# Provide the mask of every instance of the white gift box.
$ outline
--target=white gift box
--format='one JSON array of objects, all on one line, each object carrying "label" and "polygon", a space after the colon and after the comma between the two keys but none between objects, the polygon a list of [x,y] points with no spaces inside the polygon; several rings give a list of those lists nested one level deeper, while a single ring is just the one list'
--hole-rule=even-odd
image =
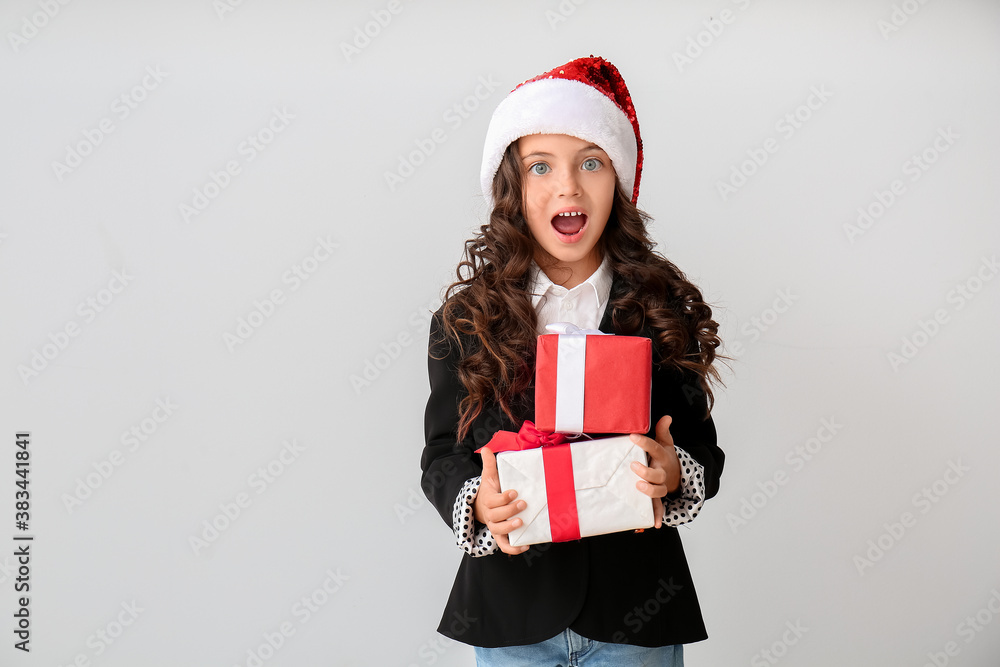
[{"label": "white gift box", "polygon": [[[647,465],[646,453],[632,442],[628,435],[592,440],[583,440],[556,446],[570,447],[580,537],[651,527],[655,524],[652,499],[637,489],[635,484],[641,479],[630,467],[633,460]],[[501,490],[516,489],[519,500],[525,500],[526,508],[518,514],[524,523],[508,535],[511,546],[517,546],[551,542],[552,538],[542,447],[517,451],[498,452],[496,459]]]}]

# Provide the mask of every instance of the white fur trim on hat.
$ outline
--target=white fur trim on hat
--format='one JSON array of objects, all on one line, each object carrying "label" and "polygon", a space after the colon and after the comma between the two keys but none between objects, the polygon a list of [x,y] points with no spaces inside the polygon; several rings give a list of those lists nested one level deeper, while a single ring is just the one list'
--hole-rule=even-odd
[{"label": "white fur trim on hat", "polygon": [[499,104],[492,117],[486,138],[481,171],[481,187],[488,204],[492,209],[492,184],[506,148],[521,137],[533,134],[565,134],[592,142],[602,148],[608,155],[625,192],[631,195],[634,186],[638,152],[635,130],[624,112],[608,97],[596,88],[575,80],[552,78],[526,83],[512,92]]}]

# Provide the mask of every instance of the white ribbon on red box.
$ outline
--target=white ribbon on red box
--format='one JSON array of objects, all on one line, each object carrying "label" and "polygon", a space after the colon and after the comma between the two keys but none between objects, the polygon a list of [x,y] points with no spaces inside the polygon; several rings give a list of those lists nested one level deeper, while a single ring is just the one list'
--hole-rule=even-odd
[{"label": "white ribbon on red box", "polygon": [[586,335],[614,335],[595,329],[582,329],[569,322],[556,322],[546,325],[546,329],[552,333],[559,334],[557,353],[557,387],[555,411],[555,432],[566,433],[582,433],[584,420],[584,397],[586,358]]}]

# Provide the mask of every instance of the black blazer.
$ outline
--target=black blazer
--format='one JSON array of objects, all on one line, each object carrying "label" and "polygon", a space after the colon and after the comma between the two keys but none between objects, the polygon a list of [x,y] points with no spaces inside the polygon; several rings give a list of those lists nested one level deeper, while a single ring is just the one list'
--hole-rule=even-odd
[{"label": "black blazer", "polygon": [[[438,630],[445,636],[474,646],[493,647],[538,643],[555,636],[568,627],[588,639],[652,647],[694,642],[708,638],[677,528],[666,526],[637,533],[631,531],[584,538],[570,542],[532,545],[525,553],[513,556],[498,551],[482,558],[464,555]],[[459,401],[466,393],[456,373],[459,356],[457,347],[442,341],[442,309],[437,310],[431,321],[428,369],[431,393],[425,411],[425,445],[421,456],[422,490],[451,529],[454,503],[465,481],[482,473],[482,458],[473,451],[486,444],[497,430],[517,431],[523,420],[534,418],[534,389],[533,385],[514,409],[522,421],[510,422],[494,402],[488,403],[461,443],[456,441]],[[707,497],[716,495],[724,461],[711,417],[705,418],[706,398],[695,377],[667,368],[658,369],[653,363],[650,437],[655,437],[655,423],[664,415],[671,415],[673,441],[704,466]],[[599,329],[613,334],[609,307]],[[616,275],[612,287],[612,299],[620,280]],[[637,334],[652,338],[648,328]],[[654,339],[654,362],[658,350]]]}]

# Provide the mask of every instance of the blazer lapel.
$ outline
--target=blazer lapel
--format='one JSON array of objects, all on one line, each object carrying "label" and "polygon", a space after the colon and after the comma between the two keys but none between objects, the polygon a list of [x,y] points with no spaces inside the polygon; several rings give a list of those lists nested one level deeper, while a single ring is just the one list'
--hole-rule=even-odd
[{"label": "blazer lapel", "polygon": [[608,333],[616,333],[612,328],[612,321],[611,314],[612,310],[610,306],[620,288],[621,279],[616,275],[612,278],[612,285],[609,293],[608,302],[598,329],[603,332]]}]

